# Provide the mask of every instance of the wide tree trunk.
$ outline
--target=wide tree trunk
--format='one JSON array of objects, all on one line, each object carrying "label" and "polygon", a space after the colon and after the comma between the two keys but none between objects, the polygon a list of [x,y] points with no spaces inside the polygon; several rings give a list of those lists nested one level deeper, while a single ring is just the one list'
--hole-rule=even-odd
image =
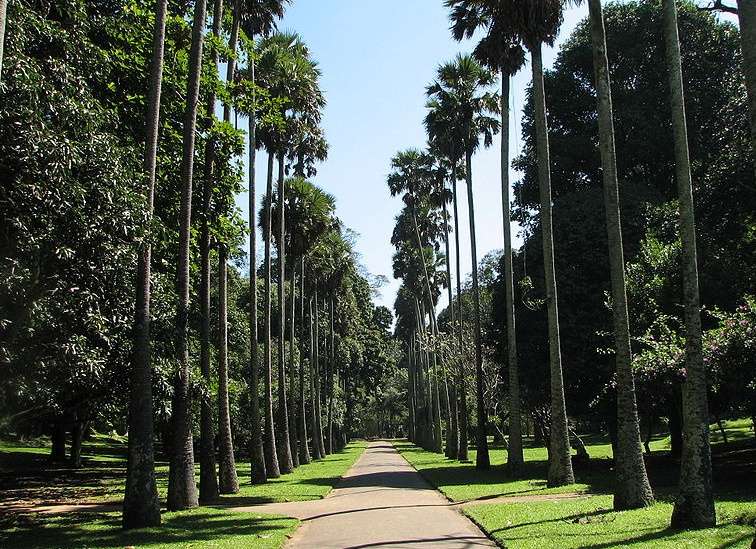
[{"label": "wide tree trunk", "polygon": [[[52,442],[50,460],[54,463],[64,462],[66,458],[66,440],[67,434],[63,418],[55,421],[52,427],[51,444]],[[154,470],[153,472],[153,478],[154,476]]]},{"label": "wide tree trunk", "polygon": [[610,78],[601,0],[589,0],[589,5],[598,108],[599,144],[602,167],[612,293],[612,306],[617,376],[617,452],[615,456],[616,477],[614,492],[614,508],[618,510],[638,508],[650,505],[655,501],[647,476],[643,456],[633,374],[625,276],[618,179],[617,172]]},{"label": "wide tree trunk", "polygon": [[76,468],[80,468],[82,464],[82,458],[81,458],[83,442],[88,426],[88,422],[82,421],[74,421],[71,432],[71,436],[72,440],[71,444],[70,463],[71,467]]},{"label": "wide tree trunk", "polygon": [[671,523],[674,528],[701,528],[713,526],[716,522],[712,485],[712,481],[706,375],[703,363],[701,322],[692,180],[688,144],[681,61],[675,0],[663,0],[664,28],[667,66],[669,75],[676,176],[680,214],[680,229],[682,246],[683,294],[684,298],[686,375],[682,388],[683,434],[679,492],[673,511]]},{"label": "wide tree trunk", "polygon": [[468,150],[465,155],[468,204],[468,210],[470,229],[474,314],[474,329],[476,372],[476,407],[477,415],[476,438],[476,468],[480,470],[486,470],[490,468],[490,461],[487,440],[487,419],[484,400],[484,392],[482,358],[480,295],[478,275],[474,198],[472,183],[472,173],[471,154]]},{"label": "wide tree trunk", "polygon": [[219,439],[219,477],[220,493],[225,494],[233,494],[239,492],[239,486],[235,463],[229,405],[228,370],[228,350],[227,279],[228,251],[226,244],[220,244],[218,255],[218,366],[218,411],[219,425],[218,429]]},{"label": "wide tree trunk", "polygon": [[271,256],[272,228],[272,186],[274,162],[274,154],[268,151],[268,167],[266,193],[265,240],[265,265],[266,269],[265,288],[265,418],[264,449],[267,478],[280,478],[280,471],[276,447],[275,428],[273,418],[272,379],[271,332],[272,308],[271,285],[272,281]]},{"label": "wide tree trunk", "polygon": [[300,464],[307,464],[311,462],[311,456],[309,450],[307,428],[307,410],[305,393],[306,375],[304,348],[304,343],[306,335],[305,298],[305,270],[304,257],[300,257],[300,312],[301,326],[299,344],[299,400],[298,419],[299,459]]},{"label": "wide tree trunk", "polygon": [[[200,470],[199,501],[204,503],[216,500],[219,494],[215,454],[215,433],[210,388],[212,386],[210,356],[210,234],[209,230],[211,197],[215,177],[214,144],[212,139],[207,139],[205,146],[205,171],[203,181],[200,221],[200,286],[199,290],[200,312],[200,368],[206,387],[201,396],[200,413]],[[217,39],[220,35],[223,12],[223,1],[215,0],[213,14],[213,36]],[[214,90],[209,93],[206,109],[206,113],[211,125],[215,119],[215,107],[216,99]],[[219,59],[217,48],[212,47],[210,53],[210,63],[217,67]]]},{"label": "wide tree trunk", "polygon": [[461,279],[461,270],[458,204],[456,172],[453,183],[453,210],[454,220],[456,281],[458,305],[457,310],[458,314],[457,329],[457,339],[459,359],[457,384],[459,397],[459,439],[458,460],[463,461],[468,461],[468,421],[467,398],[464,365],[463,325]]},{"label": "wide tree trunk", "polygon": [[756,3],[752,0],[738,0],[738,15],[743,61],[743,72],[745,76],[745,80],[748,99],[749,117],[751,132],[752,154],[752,161],[756,172]]},{"label": "wide tree trunk", "polygon": [[308,304],[308,308],[309,338],[310,342],[309,351],[309,369],[310,403],[310,430],[312,434],[312,445],[313,459],[319,460],[324,457],[317,439],[317,427],[316,382],[317,384],[315,366],[316,362],[317,344],[315,337],[314,325],[316,316],[314,308],[316,307],[316,297],[311,297]]},{"label": "wide tree trunk", "polygon": [[[250,294],[251,298],[249,315],[250,329],[250,384],[251,422],[250,454],[251,464],[251,483],[264,483],[267,479],[263,446],[263,430],[261,421],[259,393],[258,313],[258,298],[257,285],[258,281],[257,264],[257,254],[256,193],[257,193],[255,172],[256,162],[256,117],[254,113],[250,113],[248,124],[249,128],[249,155],[248,178],[249,227],[250,233],[249,251],[250,271]],[[255,68],[254,59],[250,59],[249,64],[250,78],[254,84],[255,78]]]},{"label": "wide tree trunk", "polygon": [[[140,247],[137,271],[132,375],[130,381],[128,427],[128,457],[122,520],[122,524],[125,529],[160,526],[161,518],[154,468],[152,380],[152,371],[150,361],[150,310],[151,246],[149,231]],[[147,107],[144,167],[147,183],[145,227],[150,228],[153,214],[155,178],[163,65],[167,0],[157,0]]]},{"label": "wide tree trunk", "polygon": [[524,461],[522,443],[522,425],[518,363],[517,358],[516,327],[514,293],[513,257],[511,227],[509,164],[509,107],[510,75],[502,71],[501,116],[501,186],[503,221],[504,251],[504,275],[507,327],[507,345],[509,393],[509,437],[507,449],[507,468],[512,476],[521,471]]},{"label": "wide tree trunk", "polygon": [[292,455],[293,464],[295,468],[299,466],[299,449],[297,415],[297,403],[295,381],[296,383],[295,350],[295,323],[296,301],[296,269],[297,263],[295,258],[292,258],[290,269],[290,286],[289,321],[290,334],[289,339],[290,343],[289,348],[289,390],[288,394],[289,398],[289,442]]},{"label": "wide tree trunk", "polygon": [[278,360],[278,411],[277,446],[280,471],[283,475],[293,471],[293,462],[290,441],[288,410],[288,400],[286,384],[285,353],[285,330],[286,326],[285,311],[285,205],[284,158],[283,153],[278,154],[278,203],[279,207],[278,276],[278,309],[279,315]]},{"label": "wide tree trunk", "polygon": [[574,483],[569,440],[561,358],[558,310],[558,302],[554,261],[554,251],[552,225],[552,207],[548,128],[547,124],[541,48],[539,43],[532,51],[532,64],[539,187],[541,206],[541,221],[548,320],[551,406],[551,426],[550,430],[548,486],[559,486]]},{"label": "wide tree trunk", "polygon": [[[456,383],[452,383],[450,394],[448,395],[450,419],[447,430],[446,445],[446,456],[452,459],[457,459],[459,448],[459,425],[456,388]],[[444,230],[445,257],[447,280],[447,290],[449,305],[449,314],[451,334],[451,343],[453,349],[455,341],[453,330],[455,316],[454,312],[453,295],[451,277],[449,230],[446,202],[443,202]],[[453,167],[452,172],[452,177],[456,180],[456,171]],[[446,380],[446,366],[444,366],[444,376]]]},{"label": "wide tree trunk", "polygon": [[180,211],[178,268],[177,343],[176,348],[179,367],[175,375],[172,419],[173,441],[169,472],[167,507],[172,511],[190,508],[199,505],[194,474],[194,461],[192,433],[188,336],[188,320],[190,292],[189,268],[190,263],[191,211],[196,124],[202,63],[203,37],[206,15],[206,0],[196,0],[189,63],[189,75],[183,137],[183,151],[181,169],[182,189]]}]

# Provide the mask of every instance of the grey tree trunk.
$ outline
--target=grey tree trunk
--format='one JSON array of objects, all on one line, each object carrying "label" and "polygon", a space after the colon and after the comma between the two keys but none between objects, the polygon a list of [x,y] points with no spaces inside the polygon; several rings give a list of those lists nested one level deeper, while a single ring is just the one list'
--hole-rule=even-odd
[{"label": "grey tree trunk", "polygon": [[485,470],[490,469],[490,461],[487,440],[487,420],[484,399],[482,357],[480,306],[475,221],[474,195],[472,185],[472,178],[471,153],[467,150],[465,155],[466,169],[466,176],[470,230],[472,269],[474,311],[474,328],[476,371],[476,405],[477,415],[476,438],[476,469]]},{"label": "grey tree trunk", "polygon": [[[232,54],[227,63],[226,80],[227,84],[233,82],[236,65],[236,54],[239,32],[241,16],[241,0],[234,0],[232,9],[233,11],[232,23],[228,46]],[[224,121],[230,121],[231,105],[229,102],[224,102]]]},{"label": "grey tree trunk", "polygon": [[554,264],[554,253],[552,223],[552,207],[548,128],[546,114],[541,48],[541,43],[532,50],[532,64],[539,186],[541,206],[541,221],[548,320],[551,406],[551,425],[550,429],[548,486],[559,486],[574,483],[574,476],[572,468],[561,360],[557,291]]},{"label": "grey tree trunk", "polygon": [[295,352],[295,323],[296,301],[296,268],[297,262],[295,258],[292,258],[290,269],[290,301],[289,316],[290,340],[289,351],[289,390],[288,394],[290,402],[289,409],[289,442],[292,455],[292,461],[295,468],[299,466],[299,449],[297,421],[297,403],[295,381],[296,383]]},{"label": "grey tree trunk", "polygon": [[219,486],[221,494],[233,494],[239,492],[239,486],[235,464],[229,406],[228,379],[228,331],[227,308],[227,275],[228,253],[226,244],[220,244],[218,255],[218,309],[219,313],[218,324],[218,374],[219,380],[218,384],[219,450]]},{"label": "grey tree trunk", "polygon": [[[219,494],[218,479],[216,469],[215,446],[215,430],[213,421],[212,398],[210,389],[212,385],[210,347],[210,233],[209,229],[211,196],[215,178],[214,143],[209,138],[205,145],[205,170],[202,189],[202,206],[200,214],[200,286],[199,290],[200,312],[200,369],[207,389],[203,391],[200,409],[200,470],[199,501],[203,503],[215,501]],[[213,12],[213,37],[218,38],[220,34],[223,11],[223,1],[215,0]],[[216,99],[214,91],[211,91],[207,100],[206,113],[211,125],[215,119],[215,109]],[[212,47],[210,53],[210,63],[217,67],[219,59],[217,48]]]},{"label": "grey tree trunk", "polygon": [[278,154],[278,193],[279,215],[278,267],[278,307],[279,317],[278,352],[278,423],[277,436],[279,466],[281,474],[287,474],[293,471],[293,462],[290,444],[290,437],[288,411],[288,398],[286,384],[285,353],[285,329],[286,325],[285,314],[285,206],[284,156],[282,152]]},{"label": "grey tree trunk", "polygon": [[267,478],[279,478],[281,473],[277,456],[275,430],[273,418],[272,387],[271,324],[272,316],[271,279],[272,275],[271,264],[272,218],[272,187],[274,160],[273,152],[268,152],[268,167],[266,193],[265,240],[265,264],[266,268],[265,291],[265,415],[264,449]]},{"label": "grey tree trunk", "polygon": [[183,148],[181,168],[182,190],[180,208],[179,248],[178,257],[178,298],[176,323],[177,341],[176,345],[178,368],[175,376],[172,416],[173,441],[169,472],[167,508],[172,511],[195,507],[199,504],[194,473],[194,462],[189,381],[188,318],[190,292],[189,268],[190,264],[191,211],[196,124],[202,63],[203,38],[206,16],[206,0],[197,0],[195,5],[189,63],[189,74],[183,136]]},{"label": "grey tree trunk", "polygon": [[314,399],[315,421],[315,428],[313,432],[313,436],[317,445],[320,458],[324,458],[326,454],[323,436],[321,398],[320,348],[319,311],[318,295],[317,286],[314,293],[315,308],[314,321],[314,347],[315,351],[314,372]]},{"label": "grey tree trunk", "polygon": [[304,341],[306,336],[305,313],[305,262],[304,257],[300,257],[300,307],[301,329],[299,343],[300,352],[299,355],[299,399],[298,422],[299,454],[299,458],[300,464],[307,464],[311,462],[311,457],[308,444],[307,423],[307,410],[305,393],[306,379],[306,375],[304,351]]},{"label": "grey tree trunk", "polygon": [[669,74],[676,175],[680,213],[680,228],[682,247],[683,293],[684,297],[686,376],[682,386],[682,409],[683,429],[679,492],[674,506],[671,523],[674,528],[700,528],[714,526],[716,519],[712,487],[712,481],[706,375],[703,363],[701,322],[692,180],[688,144],[681,61],[675,0],[663,0],[666,59]]},{"label": "grey tree trunk", "polygon": [[456,281],[458,305],[457,309],[458,313],[457,332],[460,361],[458,365],[458,377],[457,384],[459,395],[459,442],[458,457],[459,461],[468,461],[468,422],[467,397],[464,370],[464,359],[461,358],[464,349],[463,342],[463,322],[461,300],[462,300],[461,283],[460,252],[459,224],[456,169],[453,184],[453,210],[454,220]]},{"label": "grey tree trunk", "polygon": [[513,270],[510,199],[509,188],[510,184],[509,175],[509,107],[510,76],[502,71],[501,116],[501,183],[503,222],[504,250],[504,278],[506,306],[509,396],[509,437],[507,449],[507,465],[510,475],[516,475],[521,471],[524,461],[522,443],[522,424],[520,398],[519,376],[517,356],[516,329]]},{"label": "grey tree trunk", "polygon": [[[450,424],[447,432],[446,445],[446,455],[452,459],[457,459],[459,450],[459,421],[456,390],[456,383],[452,383],[451,391],[449,395],[450,413]],[[449,307],[450,328],[454,331],[454,321],[455,319],[451,278],[450,251],[448,216],[445,200],[443,205],[444,227],[444,237],[446,260],[447,288]],[[453,173],[452,177],[456,180],[456,170],[452,168]],[[452,333],[452,347],[454,347],[454,333]]]},{"label": "grey tree trunk", "polygon": [[335,298],[332,291],[329,296],[329,324],[330,328],[329,333],[328,359],[327,382],[328,391],[327,396],[327,426],[326,453],[330,454],[334,452],[333,419],[334,379],[335,357],[334,322],[334,304]]},{"label": "grey tree trunk", "polygon": [[0,0],[0,81],[2,78],[2,71],[4,52],[4,41],[6,24],[7,6],[8,0]]},{"label": "grey tree trunk", "polygon": [[319,460],[324,457],[317,440],[317,411],[316,398],[317,394],[316,387],[316,373],[315,366],[316,362],[317,344],[314,333],[315,313],[313,303],[316,303],[316,299],[311,297],[309,301],[309,313],[308,317],[310,345],[309,350],[309,374],[310,396],[310,430],[312,434],[312,443],[313,459]]},{"label": "grey tree trunk", "polygon": [[745,80],[748,99],[749,117],[751,131],[752,159],[756,172],[756,3],[752,0],[738,0],[738,15],[743,61],[743,72],[745,76]]},{"label": "grey tree trunk", "polygon": [[[133,364],[129,396],[128,458],[122,524],[125,529],[140,528],[161,525],[161,517],[154,468],[152,380],[152,372],[150,360],[151,236],[149,229],[140,250],[138,263],[134,331]],[[151,227],[154,205],[156,163],[161,95],[167,0],[157,0],[147,105],[144,171],[147,180],[146,199],[146,227]]]},{"label": "grey tree trunk", "polygon": [[613,120],[611,89],[604,23],[602,11],[601,0],[589,0],[589,5],[598,108],[599,144],[602,165],[612,294],[612,306],[617,372],[617,453],[615,457],[616,477],[614,495],[614,508],[618,510],[638,508],[651,505],[654,500],[646,472],[643,456],[633,374],[626,289],[620,207]]},{"label": "grey tree trunk", "polygon": [[[249,187],[248,191],[250,240],[249,247],[250,275],[250,363],[251,443],[250,451],[251,465],[251,483],[264,483],[267,479],[263,446],[263,431],[261,421],[259,393],[258,321],[257,266],[257,228],[255,220],[256,211],[256,191],[255,171],[256,161],[256,118],[253,112],[249,118]],[[250,60],[250,66],[251,78],[254,83],[254,60]]]}]

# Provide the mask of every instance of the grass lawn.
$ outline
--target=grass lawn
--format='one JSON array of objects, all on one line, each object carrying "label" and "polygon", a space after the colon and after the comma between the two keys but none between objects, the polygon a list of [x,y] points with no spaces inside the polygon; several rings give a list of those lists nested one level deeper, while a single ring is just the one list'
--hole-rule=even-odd
[{"label": "grass lawn", "polygon": [[[718,527],[692,532],[679,532],[668,529],[677,481],[677,464],[669,455],[669,439],[660,437],[651,443],[652,455],[647,457],[647,470],[659,503],[648,509],[622,512],[611,512],[613,475],[610,444],[598,437],[583,437],[592,460],[589,464],[575,468],[576,485],[554,488],[546,487],[547,457],[546,448],[536,447],[528,440],[524,450],[526,465],[521,476],[514,480],[505,472],[506,450],[499,446],[490,445],[491,470],[475,471],[475,449],[469,451],[470,462],[460,463],[421,449],[405,441],[395,443],[402,455],[432,484],[453,501],[483,500],[478,504],[464,507],[464,512],[503,547],[530,548],[615,547],[629,545],[640,547],[690,547],[700,548],[749,547],[756,531],[756,452],[750,420],[725,422],[729,445],[722,444],[722,435],[712,426],[712,446],[715,493],[717,504]],[[501,496],[521,496],[554,494],[578,492],[583,495],[578,499],[485,504],[485,500]]]},{"label": "grass lawn", "polygon": [[[261,485],[250,485],[250,462],[237,462],[241,490],[238,494],[220,497],[219,505],[177,513],[164,513],[162,528],[124,533],[120,527],[120,512],[104,513],[70,513],[63,515],[45,515],[22,512],[3,512],[3,505],[23,505],[94,502],[118,502],[122,500],[126,469],[126,441],[99,435],[84,445],[83,468],[73,469],[48,463],[49,441],[42,440],[26,445],[5,441],[0,443],[0,547],[46,548],[104,548],[129,546],[172,549],[197,547],[230,548],[242,547],[279,548],[299,522],[294,519],[228,511],[224,506],[244,506],[259,503],[310,500],[324,497],[361,454],[367,445],[364,441],[353,442],[340,452],[299,468],[295,472]],[[166,497],[168,468],[166,462],[158,462],[156,468],[161,499]]]},{"label": "grass lawn", "polygon": [[298,526],[298,520],[247,513],[232,513],[210,508],[199,508],[189,511],[163,514],[163,523],[162,527],[123,532],[120,527],[120,513],[72,513],[44,518],[39,515],[31,515],[23,524],[0,534],[0,547],[15,547],[27,549],[110,548],[133,546],[154,549],[176,549],[206,547],[226,549],[248,547],[277,549],[283,545],[289,534]]},{"label": "grass lawn", "polygon": [[749,547],[756,532],[749,522],[754,520],[754,501],[721,501],[717,503],[718,527],[694,531],[675,531],[668,528],[672,510],[672,503],[661,502],[649,508],[622,512],[612,512],[612,496],[591,496],[576,500],[547,501],[507,504],[480,505],[466,508],[465,513],[477,523],[503,547],[514,548],[602,548],[628,546],[642,548],[724,548]]}]

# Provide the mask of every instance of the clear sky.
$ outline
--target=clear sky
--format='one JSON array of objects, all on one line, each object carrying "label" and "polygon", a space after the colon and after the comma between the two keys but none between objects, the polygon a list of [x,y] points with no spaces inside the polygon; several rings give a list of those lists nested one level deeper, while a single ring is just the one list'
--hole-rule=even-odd
[{"label": "clear sky", "polygon": [[[391,157],[402,148],[425,146],[426,137],[422,122],[425,115],[425,86],[432,81],[439,64],[473,48],[475,43],[457,43],[451,38],[447,13],[442,0],[295,0],[279,25],[280,30],[297,30],[309,46],[323,73],[321,84],[328,101],[322,122],[330,148],[328,160],[319,167],[315,182],[337,198],[337,214],[347,226],[359,234],[357,246],[363,264],[372,274],[386,276],[391,282],[381,290],[380,303],[391,308],[400,282],[393,280],[391,262],[393,251],[390,241],[395,216],[401,208],[400,199],[390,197],[386,182]],[[490,251],[503,248],[499,142],[497,138],[491,148],[477,154],[473,162],[477,240],[479,259]],[[460,231],[463,275],[467,276],[471,267],[465,192],[460,192]],[[517,113],[516,129],[518,130],[525,88],[530,80],[530,64],[514,79],[512,101]],[[569,9],[559,42],[566,38],[579,20],[587,15],[587,7]],[[520,140],[513,121],[511,127],[511,149],[514,156]],[[549,67],[553,61],[554,50],[546,49],[543,62]],[[263,155],[258,162],[258,181],[264,181],[262,169],[266,163]],[[238,202],[246,214],[247,195],[238,196]]]}]

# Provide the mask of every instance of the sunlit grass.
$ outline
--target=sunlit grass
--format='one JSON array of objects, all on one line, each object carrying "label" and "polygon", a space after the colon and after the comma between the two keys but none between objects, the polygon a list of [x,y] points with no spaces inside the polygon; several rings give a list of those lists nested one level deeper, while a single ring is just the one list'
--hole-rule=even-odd
[{"label": "sunlit grass", "polygon": [[31,520],[0,533],[0,547],[16,547],[28,549],[119,548],[130,546],[157,549],[177,549],[207,547],[230,549],[245,547],[272,549],[281,547],[298,523],[295,519],[260,515],[255,513],[236,513],[210,508],[199,508],[189,511],[163,514],[163,523],[161,527],[124,532],[121,528],[121,513],[89,514],[67,514],[43,518],[38,516]]},{"label": "sunlit grass", "polygon": [[747,513],[754,511],[754,503],[747,501],[727,501],[717,503],[718,525],[714,528],[691,531],[677,531],[669,528],[672,505],[664,501],[646,509],[618,512],[612,511],[612,496],[593,496],[574,500],[540,501],[521,503],[483,505],[466,508],[465,513],[477,523],[503,547],[520,549],[610,547],[688,548],[749,547],[756,533]]}]

